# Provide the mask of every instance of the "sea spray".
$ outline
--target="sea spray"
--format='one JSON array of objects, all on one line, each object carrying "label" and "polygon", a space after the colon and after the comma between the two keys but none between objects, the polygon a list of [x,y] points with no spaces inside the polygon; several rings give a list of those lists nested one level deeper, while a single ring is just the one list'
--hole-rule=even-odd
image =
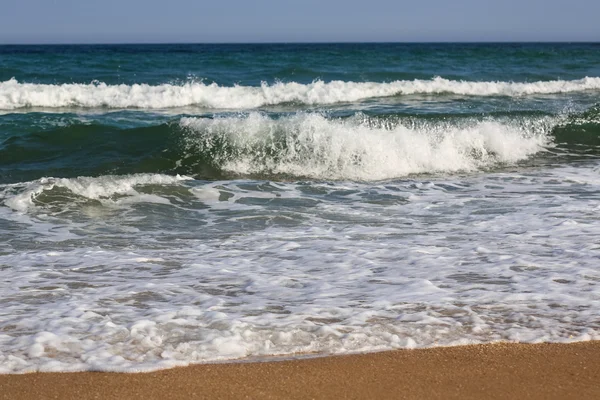
[{"label": "sea spray", "polygon": [[495,120],[479,121],[475,120],[435,123],[423,122],[417,125],[406,125],[401,121],[378,120],[359,115],[349,119],[330,119],[318,114],[302,114],[274,119],[258,112],[249,115],[209,119],[205,118],[181,118],[180,125],[188,131],[186,138],[187,151],[200,154],[222,170],[241,175],[279,175],[320,179],[378,180],[397,178],[411,174],[465,171],[494,166],[500,163],[513,163],[542,150],[551,140],[548,133],[551,120],[542,118],[533,123],[521,124],[517,121],[502,122]]}]

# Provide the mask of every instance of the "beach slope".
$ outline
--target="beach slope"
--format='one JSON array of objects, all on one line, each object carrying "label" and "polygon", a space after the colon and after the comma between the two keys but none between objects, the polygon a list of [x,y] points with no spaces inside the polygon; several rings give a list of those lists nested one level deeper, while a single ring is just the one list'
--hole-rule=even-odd
[{"label": "beach slope", "polygon": [[272,399],[351,398],[415,398],[505,399],[510,398],[549,399],[577,398],[582,399],[600,399],[600,341],[566,344],[498,344],[391,351],[379,353],[269,362],[199,365],[147,373],[130,374],[89,372],[75,373],[36,373],[17,375],[0,375],[0,399],[30,399],[51,398],[70,399],[117,398],[140,399],[178,399],[201,398],[221,399],[240,398]]}]

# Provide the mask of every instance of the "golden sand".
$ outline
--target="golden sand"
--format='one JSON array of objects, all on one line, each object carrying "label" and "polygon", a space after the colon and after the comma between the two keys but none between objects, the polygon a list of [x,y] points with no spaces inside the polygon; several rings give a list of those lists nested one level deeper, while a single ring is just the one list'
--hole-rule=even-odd
[{"label": "golden sand", "polygon": [[220,399],[477,399],[600,399],[600,342],[591,341],[567,344],[498,344],[392,351],[378,353],[271,362],[197,365],[148,373],[131,374],[90,372],[74,373],[35,373],[20,375],[0,375],[0,399],[186,399],[195,398]]}]

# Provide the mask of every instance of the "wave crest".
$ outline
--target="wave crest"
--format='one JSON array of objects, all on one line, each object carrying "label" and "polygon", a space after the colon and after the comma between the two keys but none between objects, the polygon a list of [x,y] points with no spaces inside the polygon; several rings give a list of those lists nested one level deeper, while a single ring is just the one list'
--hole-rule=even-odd
[{"label": "wave crest", "polygon": [[139,84],[129,85],[109,85],[104,83],[51,85],[47,84],[21,83],[14,79],[0,83],[0,109],[11,110],[28,107],[59,108],[71,107],[92,108],[123,108],[160,109],[193,106],[222,109],[248,109],[279,104],[294,103],[313,105],[360,101],[371,98],[416,94],[451,94],[475,96],[519,96],[535,94],[547,94],[596,90],[600,90],[600,77],[588,77],[577,80],[559,80],[524,83],[495,81],[483,82],[457,81],[437,77],[430,80],[405,80],[386,83],[371,82],[317,81],[307,84],[293,82],[268,84],[263,82],[259,87],[245,86],[222,86],[197,82],[192,82],[179,85],[166,84],[158,85]]},{"label": "wave crest", "polygon": [[[192,178],[184,176],[172,176],[157,174],[135,174],[123,176],[82,177],[74,178],[59,178],[45,177],[38,180],[21,184],[7,185],[0,193],[0,200],[4,200],[5,205],[16,211],[24,212],[35,206],[35,200],[41,195],[54,189],[65,189],[71,194],[79,197],[84,200],[97,200],[111,203],[139,201],[161,202],[165,200],[155,196],[142,194],[135,189],[139,186],[148,185],[173,185]],[[59,197],[64,200],[65,194]],[[46,201],[47,206],[52,201]]]},{"label": "wave crest", "polygon": [[332,120],[318,114],[299,114],[278,119],[272,119],[260,113],[251,113],[245,116],[225,117],[213,119],[201,118],[182,118],[179,125],[188,131],[185,141],[189,154],[210,161],[220,170],[239,175],[279,175],[320,179],[363,180],[377,180],[390,179],[418,173],[452,172],[490,167],[495,164],[516,162],[543,149],[551,140],[547,133],[553,123],[544,120],[521,123],[504,123],[497,121],[467,121],[460,125],[445,123],[432,124],[425,122],[409,125],[400,121],[376,120],[360,115],[344,120]]}]

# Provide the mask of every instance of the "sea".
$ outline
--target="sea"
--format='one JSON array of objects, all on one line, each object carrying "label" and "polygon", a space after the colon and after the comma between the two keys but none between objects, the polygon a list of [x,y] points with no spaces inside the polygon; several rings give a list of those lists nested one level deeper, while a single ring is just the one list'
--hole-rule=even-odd
[{"label": "sea", "polygon": [[600,339],[600,43],[447,43],[441,44],[345,43],[341,44],[221,44],[0,46],[0,374],[40,371],[149,371],[196,363],[233,362],[497,342],[568,342]]}]

